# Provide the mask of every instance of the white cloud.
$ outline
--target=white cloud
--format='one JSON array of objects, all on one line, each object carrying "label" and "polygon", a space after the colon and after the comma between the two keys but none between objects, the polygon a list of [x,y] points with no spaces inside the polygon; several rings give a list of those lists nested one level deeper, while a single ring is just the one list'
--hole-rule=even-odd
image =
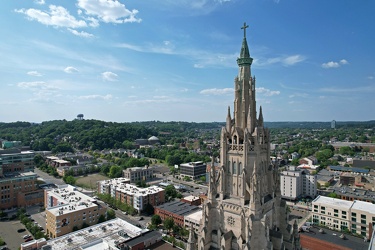
[{"label": "white cloud", "polygon": [[43,81],[36,81],[32,82],[21,82],[17,84],[17,86],[23,89],[35,89],[33,90],[40,89],[56,89],[58,88],[51,85],[50,85]]},{"label": "white cloud", "polygon": [[372,80],[374,79],[374,76],[368,76],[367,79]]},{"label": "white cloud", "polygon": [[233,88],[225,88],[221,89],[213,88],[211,89],[205,89],[201,91],[200,90],[200,94],[209,95],[226,95],[231,94],[235,91],[234,90]]},{"label": "white cloud", "polygon": [[80,96],[77,98],[82,99],[99,99],[106,100],[110,100],[114,97],[110,94],[106,94],[108,95],[94,95]]},{"label": "white cloud", "polygon": [[52,85],[42,81],[36,81],[34,82],[20,82],[16,85],[20,88],[25,90],[29,90],[33,94],[34,98],[30,99],[30,101],[39,101],[46,102],[53,101],[54,103],[54,96],[58,95],[58,90],[60,89]]},{"label": "white cloud", "polygon": [[289,98],[307,98],[309,95],[306,93],[296,93],[289,95]]},{"label": "white cloud", "polygon": [[340,64],[344,65],[349,63],[348,62],[348,61],[344,59],[342,59],[341,61],[340,59]]},{"label": "white cloud", "polygon": [[79,71],[75,68],[71,66],[69,66],[65,68],[64,71],[64,72],[69,73],[75,73]]},{"label": "white cloud", "polygon": [[104,72],[100,75],[102,75],[102,79],[108,81],[117,81],[118,75],[114,73],[110,72]]},{"label": "white cloud", "polygon": [[265,59],[263,58],[259,58],[254,60],[254,65],[257,66],[268,66],[274,64],[281,64],[285,66],[291,66],[304,61],[306,58],[305,56],[298,54],[294,55],[292,55],[286,56],[288,55],[282,56],[269,58]]},{"label": "white cloud", "polygon": [[345,65],[350,63],[347,60],[343,59],[338,62],[331,61],[326,63],[324,63],[321,65],[322,67],[327,69],[330,68],[337,68],[341,66],[341,65]]},{"label": "white cloud", "polygon": [[43,5],[45,4],[45,0],[34,0],[35,5],[36,4]]},{"label": "white cloud", "polygon": [[287,57],[282,60],[282,63],[286,65],[293,65],[300,62],[304,61],[306,59],[303,56],[299,55],[292,55]]},{"label": "white cloud", "polygon": [[337,62],[329,61],[331,62],[323,63],[322,66],[324,68],[335,68],[340,67],[340,64]]},{"label": "white cloud", "polygon": [[259,87],[261,88],[256,88],[256,93],[266,95],[264,96],[268,96],[279,95],[280,93],[280,91],[275,91],[268,89],[267,89],[263,87]]},{"label": "white cloud", "polygon": [[73,34],[80,37],[89,38],[94,37],[94,35],[83,31],[80,31],[80,32],[76,30],[68,28],[68,32],[69,31]]},{"label": "white cloud", "polygon": [[26,73],[31,76],[35,76],[39,77],[43,75],[37,71],[30,71]]},{"label": "white cloud", "polygon": [[116,0],[78,0],[77,6],[84,10],[87,15],[95,16],[101,20],[106,23],[124,23],[141,22],[141,19],[136,17],[138,10],[130,10],[125,7],[125,5]]},{"label": "white cloud", "polygon": [[77,20],[74,16],[70,15],[68,10],[61,6],[49,5],[49,12],[44,12],[44,11],[31,8],[29,9],[24,9],[14,10],[18,13],[21,13],[26,15],[30,20],[35,20],[43,24],[48,25],[59,27],[67,27],[72,28],[87,27],[86,21],[81,20]]}]

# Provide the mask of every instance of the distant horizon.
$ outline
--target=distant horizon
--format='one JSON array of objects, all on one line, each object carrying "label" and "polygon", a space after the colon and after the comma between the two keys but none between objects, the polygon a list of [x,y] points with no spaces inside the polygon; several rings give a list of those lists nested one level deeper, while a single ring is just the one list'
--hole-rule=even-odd
[{"label": "distant horizon", "polygon": [[0,117],[7,121],[32,120],[39,121],[54,120],[81,113],[99,120],[114,121],[148,121],[152,120],[207,121],[225,120],[228,106],[234,107],[234,79],[238,73],[237,59],[241,48],[244,32],[241,28],[245,22],[249,25],[246,34],[250,55],[253,59],[251,74],[256,76],[256,90],[257,112],[262,105],[264,121],[362,121],[374,119],[375,95],[375,51],[373,47],[375,33],[368,30],[375,24],[375,1],[348,1],[334,0],[296,1],[274,0],[189,0],[171,1],[141,0],[136,1],[120,0],[75,0],[69,1],[47,0],[2,0],[0,4],[1,57]]},{"label": "distant horizon", "polygon": [[[186,121],[172,120],[168,121],[156,120],[148,120],[128,121],[109,121],[97,119],[89,119],[83,118],[83,120],[92,120],[105,122],[122,123],[126,123],[147,122],[161,122],[165,123],[172,122],[176,122],[197,123],[225,123],[225,120],[221,121]],[[266,123],[330,123],[334,120],[329,120],[331,121],[263,121]],[[7,123],[26,122],[35,124],[39,124],[44,122],[59,121],[64,121],[62,120],[68,121],[72,121],[77,120],[77,118],[69,120],[65,119],[45,120],[40,122],[26,121],[18,120],[20,121],[12,121],[8,122],[0,121],[0,123]],[[339,121],[341,120],[335,120],[337,124],[338,123],[349,123],[354,122],[352,123],[363,122],[375,122],[375,120],[361,120],[363,121],[357,120],[346,120]]]}]

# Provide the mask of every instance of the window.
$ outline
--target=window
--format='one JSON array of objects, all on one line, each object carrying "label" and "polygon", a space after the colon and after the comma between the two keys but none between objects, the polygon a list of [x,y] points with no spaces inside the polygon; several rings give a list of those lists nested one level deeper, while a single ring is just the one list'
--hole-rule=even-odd
[{"label": "window", "polygon": [[361,219],[366,219],[366,215],[361,214]]},{"label": "window", "polygon": [[356,222],[356,218],[352,217],[352,222]]},{"label": "window", "polygon": [[356,213],[352,212],[352,217],[356,217]]}]

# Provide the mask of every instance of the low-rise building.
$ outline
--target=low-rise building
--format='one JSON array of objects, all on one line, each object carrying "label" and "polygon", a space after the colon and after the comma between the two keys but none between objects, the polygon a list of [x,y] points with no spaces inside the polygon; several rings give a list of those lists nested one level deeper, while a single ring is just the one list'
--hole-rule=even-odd
[{"label": "low-rise building", "polygon": [[147,181],[153,178],[153,168],[151,167],[146,166],[144,167],[140,167],[128,168],[124,170],[123,171],[123,177],[126,178],[130,179],[130,182],[134,183],[138,181]]},{"label": "low-rise building", "polygon": [[45,202],[46,224],[46,234],[51,238],[55,238],[69,233],[73,231],[73,228],[82,228],[83,225],[92,225],[97,224],[99,217],[106,214],[106,208],[101,206],[96,200],[78,191],[74,186],[68,185],[61,185],[56,188],[45,190]]},{"label": "low-rise building", "polygon": [[280,187],[282,198],[291,200],[295,200],[300,198],[305,197],[315,198],[317,194],[317,176],[312,174],[306,170],[296,169],[293,165],[287,170],[282,172],[280,176]]},{"label": "low-rise building", "polygon": [[185,228],[191,228],[191,225],[193,225],[194,230],[197,234],[198,233],[202,217],[203,217],[203,213],[201,209],[198,210],[189,214],[184,217],[184,222]]},{"label": "low-rise building", "polygon": [[179,225],[180,227],[184,226],[184,221],[185,216],[200,209],[198,206],[191,205],[187,203],[180,201],[172,201],[159,206],[154,207],[154,214],[159,215],[163,221],[168,217],[173,219],[175,224]]},{"label": "low-rise building", "polygon": [[308,156],[310,157],[306,157],[299,160],[299,164],[303,164],[313,166],[311,165],[316,165],[318,163],[317,158],[313,156]]},{"label": "low-rise building", "polygon": [[184,197],[179,201],[181,201],[187,203],[191,205],[193,205],[197,206],[201,205],[201,201],[200,197],[192,195]]},{"label": "low-rise building", "polygon": [[194,180],[197,179],[198,179],[202,176],[206,176],[207,168],[206,164],[202,161],[198,161],[196,162],[192,162],[180,164],[179,169],[180,167],[180,173],[181,177],[188,177]]},{"label": "low-rise building", "polygon": [[21,250],[38,249],[48,250],[53,249],[106,249],[110,250],[121,249],[145,249],[162,240],[161,232],[155,231],[150,231],[147,229],[142,229],[127,222],[121,219],[117,218],[112,220],[111,220],[76,231],[47,241],[44,239],[34,240],[21,244]]},{"label": "low-rise building", "polygon": [[97,185],[99,194],[109,194],[113,197],[122,202],[130,205],[138,211],[138,213],[144,210],[147,204],[155,206],[165,203],[165,193],[164,189],[156,186],[152,186],[145,188],[141,188],[134,186],[136,185],[129,184],[129,178],[116,178],[111,180],[99,181]]},{"label": "low-rise building", "polygon": [[338,199],[322,196],[318,196],[312,203],[313,224],[316,224],[326,226],[332,229],[340,231],[345,231],[360,235],[369,239],[371,237],[373,229],[373,223],[375,223],[375,204],[367,202],[355,200],[353,201],[349,201]]}]

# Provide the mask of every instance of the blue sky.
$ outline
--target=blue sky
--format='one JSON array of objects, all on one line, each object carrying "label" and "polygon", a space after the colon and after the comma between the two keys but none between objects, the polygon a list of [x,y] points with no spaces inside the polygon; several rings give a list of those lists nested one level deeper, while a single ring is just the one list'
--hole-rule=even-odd
[{"label": "blue sky", "polygon": [[357,121],[374,119],[375,95],[375,1],[325,0],[151,0],[124,1],[106,0],[28,0],[1,0],[0,5],[0,75],[0,122],[24,121],[71,120],[81,113],[88,119],[123,122],[155,120],[200,122],[225,121],[228,105],[233,106],[233,81],[238,72],[236,61],[240,51],[243,35],[241,27],[245,21],[250,26],[247,30],[247,38],[251,55],[254,59],[252,73],[257,78],[257,109],[262,106],[265,121]]}]

